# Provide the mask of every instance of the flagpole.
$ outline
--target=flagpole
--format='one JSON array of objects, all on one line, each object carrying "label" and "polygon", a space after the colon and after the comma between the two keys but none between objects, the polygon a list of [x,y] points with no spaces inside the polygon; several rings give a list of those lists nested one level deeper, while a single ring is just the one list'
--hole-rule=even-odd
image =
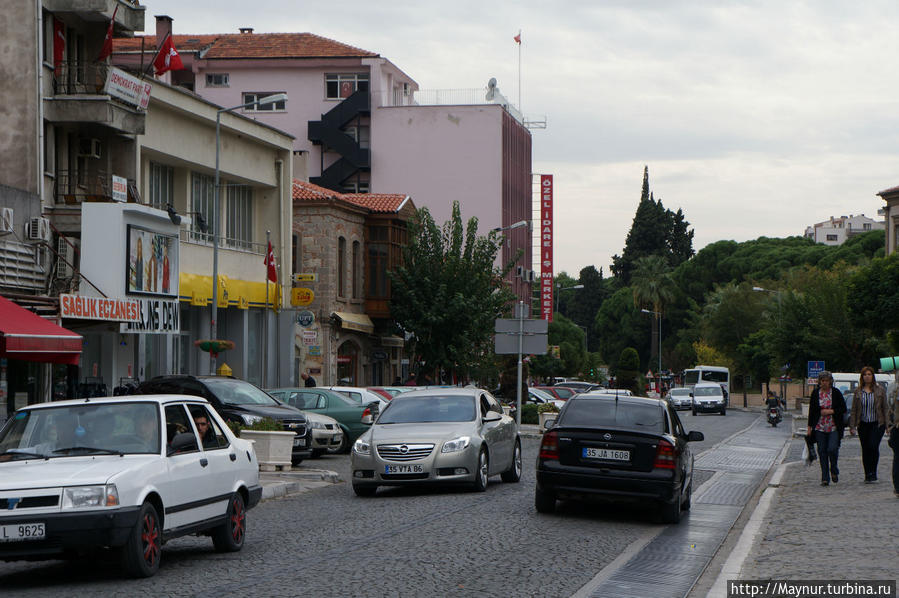
[{"label": "flagpole", "polygon": [[[154,58],[149,64],[147,69],[142,74],[142,78],[146,77],[149,73],[149,72],[153,67],[157,57],[158,57],[160,52],[166,41],[171,35],[171,33],[167,33],[162,42],[163,43],[158,44],[156,51],[154,54]],[[143,58],[143,48],[142,50],[142,60]]]},{"label": "flagpole", "polygon": [[262,352],[263,372],[262,380],[263,382],[263,388],[267,387],[267,361],[266,356],[268,352],[267,325],[268,317],[269,287],[269,279],[270,257],[269,248],[271,247],[270,240],[270,230],[266,230],[267,245],[266,252],[266,263],[265,286],[266,290],[265,307],[263,313],[263,348]]},{"label": "flagpole", "polygon": [[519,29],[519,33],[518,52],[518,109],[521,114],[523,119],[523,110],[521,102],[521,40],[521,29]]}]

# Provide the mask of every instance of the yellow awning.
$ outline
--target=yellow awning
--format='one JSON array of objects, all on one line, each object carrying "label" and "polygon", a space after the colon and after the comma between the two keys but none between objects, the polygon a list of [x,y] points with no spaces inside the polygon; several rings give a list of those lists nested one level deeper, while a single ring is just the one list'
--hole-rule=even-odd
[{"label": "yellow awning", "polygon": [[347,312],[338,312],[331,314],[339,318],[342,329],[357,331],[369,334],[374,333],[374,325],[371,319],[365,314],[358,314]]},{"label": "yellow awning", "polygon": [[[281,286],[275,283],[258,281],[247,281],[228,277],[220,274],[218,287],[219,299],[218,307],[236,307],[245,309],[249,307],[266,307],[266,284],[268,287],[268,306],[280,307],[280,298]],[[212,297],[213,277],[181,272],[179,276],[179,299],[194,305],[204,306],[209,305]]]}]

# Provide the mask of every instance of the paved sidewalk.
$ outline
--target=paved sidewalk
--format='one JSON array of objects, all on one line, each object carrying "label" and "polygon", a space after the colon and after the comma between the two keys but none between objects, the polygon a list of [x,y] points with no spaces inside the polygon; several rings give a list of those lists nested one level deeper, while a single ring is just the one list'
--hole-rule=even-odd
[{"label": "paved sidewalk", "polygon": [[262,500],[272,499],[305,492],[318,488],[334,484],[341,481],[338,474],[332,471],[319,469],[294,468],[289,471],[281,472],[260,472],[260,483],[263,489]]},{"label": "paved sidewalk", "polygon": [[[899,573],[897,550],[899,543],[899,499],[894,495],[891,474],[893,455],[884,438],[881,445],[878,472],[879,481],[873,484],[865,484],[858,437],[848,436],[848,430],[842,441],[838,463],[840,471],[839,482],[826,487],[820,486],[821,470],[817,460],[807,467],[797,443],[804,447],[804,438],[796,436],[790,454],[799,459],[788,463],[788,457],[780,484],[764,491],[773,493],[769,508],[741,571],[740,578],[746,580],[772,579],[787,580],[810,580],[819,579],[862,580],[895,579]],[[804,418],[796,417],[795,429],[804,431]]]}]

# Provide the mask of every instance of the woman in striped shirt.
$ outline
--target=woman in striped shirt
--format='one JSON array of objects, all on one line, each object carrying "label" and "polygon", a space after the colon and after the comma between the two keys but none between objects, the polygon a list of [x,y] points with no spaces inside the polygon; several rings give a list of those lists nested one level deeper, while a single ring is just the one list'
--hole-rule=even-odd
[{"label": "woman in striped shirt", "polygon": [[851,435],[855,435],[857,429],[861,446],[862,458],[865,475],[865,483],[872,483],[877,481],[877,470],[879,459],[879,447],[884,434],[888,419],[886,396],[884,389],[876,383],[874,371],[870,366],[864,366],[861,371],[859,385],[854,391],[849,424]]}]

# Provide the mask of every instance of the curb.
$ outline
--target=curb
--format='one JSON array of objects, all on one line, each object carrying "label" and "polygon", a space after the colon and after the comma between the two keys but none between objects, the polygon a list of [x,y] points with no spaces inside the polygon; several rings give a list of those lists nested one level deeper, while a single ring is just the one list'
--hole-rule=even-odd
[{"label": "curb", "polygon": [[259,475],[262,486],[262,500],[272,499],[305,492],[314,488],[341,482],[338,472],[326,470],[305,470],[280,473],[268,473]]}]

